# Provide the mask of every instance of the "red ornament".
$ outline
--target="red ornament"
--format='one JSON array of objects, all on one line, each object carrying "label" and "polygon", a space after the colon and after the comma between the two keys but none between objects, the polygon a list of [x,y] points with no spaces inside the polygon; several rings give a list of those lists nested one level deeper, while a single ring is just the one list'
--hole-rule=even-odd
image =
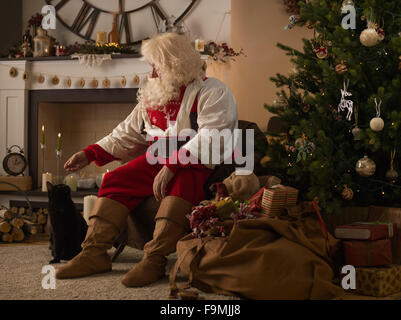
[{"label": "red ornament", "polygon": [[380,41],[384,40],[385,36],[385,32],[384,30],[380,28],[380,29],[377,30],[377,33],[379,37]]},{"label": "red ornament", "polygon": [[318,58],[321,59],[325,59],[328,55],[328,48],[324,46],[319,46],[319,47],[315,49],[315,52]]}]

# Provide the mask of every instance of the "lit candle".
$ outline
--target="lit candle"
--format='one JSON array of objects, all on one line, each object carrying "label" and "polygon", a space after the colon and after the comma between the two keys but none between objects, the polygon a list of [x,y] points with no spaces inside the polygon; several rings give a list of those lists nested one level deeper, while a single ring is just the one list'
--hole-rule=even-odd
[{"label": "lit candle", "polygon": [[47,188],[47,182],[53,183],[52,182],[52,174],[48,172],[42,174],[42,192],[46,192],[48,191]]},{"label": "lit candle", "polygon": [[97,196],[91,195],[84,197],[84,218],[89,225],[89,217],[92,210],[97,200]]},{"label": "lit candle", "polygon": [[77,183],[78,185],[77,179],[75,175],[70,175],[65,178],[65,184],[68,185],[73,192],[77,191]]},{"label": "lit candle", "polygon": [[42,127],[42,133],[41,144],[44,145],[45,143],[45,129],[43,124]]},{"label": "lit candle", "polygon": [[58,133],[58,138],[57,147],[57,151],[60,151],[61,149],[61,133]]}]

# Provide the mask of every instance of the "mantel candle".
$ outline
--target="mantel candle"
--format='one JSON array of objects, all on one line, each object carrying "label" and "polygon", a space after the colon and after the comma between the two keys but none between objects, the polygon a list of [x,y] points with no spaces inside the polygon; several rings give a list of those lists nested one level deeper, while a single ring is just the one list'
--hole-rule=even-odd
[{"label": "mantel candle", "polygon": [[106,44],[107,42],[107,33],[103,31],[100,31],[96,33],[96,45],[101,46]]},{"label": "mantel candle", "polygon": [[44,125],[42,125],[42,129],[41,144],[44,145],[45,145],[45,129]]},{"label": "mantel candle", "polygon": [[61,149],[61,133],[58,133],[57,149],[57,151],[60,151]]},{"label": "mantel candle", "polygon": [[92,210],[97,200],[97,196],[91,195],[84,197],[84,218],[89,225],[89,217]]},{"label": "mantel candle", "polygon": [[75,175],[70,175],[65,178],[65,184],[69,186],[72,192],[76,192],[77,190],[77,183],[78,185],[77,179]]},{"label": "mantel candle", "polygon": [[47,182],[53,183],[52,182],[52,174],[48,172],[42,174],[42,192],[46,192],[48,191],[47,188]]}]

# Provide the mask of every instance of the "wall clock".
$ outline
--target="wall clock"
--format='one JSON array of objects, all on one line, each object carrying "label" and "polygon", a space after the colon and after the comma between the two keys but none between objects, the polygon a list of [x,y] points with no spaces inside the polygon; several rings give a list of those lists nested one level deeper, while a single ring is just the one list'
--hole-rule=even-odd
[{"label": "wall clock", "polygon": [[200,0],[106,0],[45,0],[47,4],[53,5],[55,7],[58,20],[67,28],[75,34],[86,40],[96,40],[96,31],[103,31],[110,32],[113,19],[117,20],[117,30],[119,31],[121,39],[121,44],[133,45],[141,43],[141,41],[156,33],[162,21],[169,21],[172,15],[174,15],[174,21],[170,21],[174,26],[185,18]]}]

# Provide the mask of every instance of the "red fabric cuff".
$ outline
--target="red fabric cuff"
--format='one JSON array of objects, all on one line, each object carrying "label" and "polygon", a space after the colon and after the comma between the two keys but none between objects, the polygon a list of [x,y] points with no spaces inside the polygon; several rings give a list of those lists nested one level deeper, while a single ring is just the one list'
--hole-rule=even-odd
[{"label": "red fabric cuff", "polygon": [[95,161],[96,166],[103,166],[111,162],[119,159],[116,158],[110,154],[97,144],[93,144],[82,150],[84,151],[89,163],[93,161]]}]

